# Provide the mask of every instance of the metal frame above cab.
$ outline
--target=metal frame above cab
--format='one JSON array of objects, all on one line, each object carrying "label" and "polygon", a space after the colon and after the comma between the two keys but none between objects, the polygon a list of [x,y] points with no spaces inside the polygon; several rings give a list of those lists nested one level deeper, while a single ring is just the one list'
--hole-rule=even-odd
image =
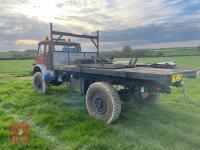
[{"label": "metal frame above cab", "polygon": [[[53,29],[53,25],[54,24],[50,23],[50,34],[51,42],[65,41],[63,40],[65,39],[62,39],[63,36],[74,37],[88,39],[90,39],[95,46],[97,50],[97,56],[99,56],[99,32],[97,29],[97,35],[95,36],[91,35],[87,35],[81,34],[83,35],[70,33],[65,32],[55,31]],[[53,37],[55,36],[59,36],[57,38]]]}]

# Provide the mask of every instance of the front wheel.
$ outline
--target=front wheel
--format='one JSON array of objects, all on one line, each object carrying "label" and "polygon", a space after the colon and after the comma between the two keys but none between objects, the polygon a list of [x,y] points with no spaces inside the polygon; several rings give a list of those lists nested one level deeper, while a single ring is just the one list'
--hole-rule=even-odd
[{"label": "front wheel", "polygon": [[116,121],[118,118],[120,114],[121,110],[121,104],[119,96],[117,92],[111,84],[103,82],[96,82],[89,86],[89,87],[86,94],[86,104],[88,112],[91,116],[97,119],[104,121],[108,123],[112,123]]},{"label": "front wheel", "polygon": [[37,93],[48,94],[50,90],[50,84],[46,81],[43,80],[42,73],[40,72],[36,72],[33,77],[33,85],[34,89]]}]

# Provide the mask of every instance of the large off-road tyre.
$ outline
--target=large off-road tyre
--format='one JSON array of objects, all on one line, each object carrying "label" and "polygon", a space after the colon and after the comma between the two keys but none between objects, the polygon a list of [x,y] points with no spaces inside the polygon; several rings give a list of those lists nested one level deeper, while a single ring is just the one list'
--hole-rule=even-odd
[{"label": "large off-road tyre", "polygon": [[49,94],[50,90],[50,84],[46,81],[43,80],[42,73],[40,72],[36,72],[33,77],[33,85],[34,89],[37,93],[48,94]]},{"label": "large off-road tyre", "polygon": [[88,112],[91,116],[95,118],[106,122],[110,124],[111,123],[115,122],[118,118],[120,114],[121,110],[121,102],[118,94],[114,87],[110,84],[105,82],[96,82],[89,86],[89,87],[86,94],[86,104]]}]

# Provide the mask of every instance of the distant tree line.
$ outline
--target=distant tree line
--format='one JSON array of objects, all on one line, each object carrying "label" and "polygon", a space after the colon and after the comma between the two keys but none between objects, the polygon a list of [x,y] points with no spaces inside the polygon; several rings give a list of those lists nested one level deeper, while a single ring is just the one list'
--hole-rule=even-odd
[{"label": "distant tree line", "polygon": [[101,56],[106,57],[113,58],[117,58],[121,57],[126,58],[133,58],[150,57],[165,57],[182,56],[193,56],[200,55],[200,46],[197,48],[170,48],[166,49],[162,48],[163,49],[149,50],[135,50],[129,46],[127,45],[120,50],[119,50],[104,52],[101,53]]},{"label": "distant tree line", "polygon": [[25,51],[12,51],[4,52],[0,52],[0,60],[15,59],[32,59],[36,57],[36,50],[27,50]]},{"label": "distant tree line", "polygon": [[198,50],[200,51],[200,46],[198,46]]},{"label": "distant tree line", "polygon": [[[164,57],[183,56],[200,56],[200,46],[199,46],[195,48],[175,48],[167,49],[161,48],[163,49],[149,50],[134,50],[131,46],[127,45],[124,45],[121,50],[107,51],[101,52],[100,50],[100,55],[103,57],[113,58],[117,58],[121,57],[126,58],[133,58],[150,57]],[[16,51],[0,52],[0,60],[15,59],[33,59],[36,57],[37,51],[35,50],[27,50],[25,51]]]}]

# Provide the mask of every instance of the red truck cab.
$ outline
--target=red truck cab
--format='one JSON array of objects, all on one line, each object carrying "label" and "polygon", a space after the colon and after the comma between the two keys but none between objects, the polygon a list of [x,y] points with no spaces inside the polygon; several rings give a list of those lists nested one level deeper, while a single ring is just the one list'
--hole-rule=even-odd
[{"label": "red truck cab", "polygon": [[52,51],[58,51],[63,52],[61,51],[68,52],[72,52],[72,53],[74,52],[78,53],[76,52],[81,52],[81,47],[80,43],[72,42],[71,40],[65,41],[66,40],[60,41],[52,41],[48,40],[48,38],[45,39],[47,40],[39,42],[38,44],[38,48],[36,60],[36,64],[45,65],[48,69],[50,66],[50,61],[51,55],[50,55]]}]

